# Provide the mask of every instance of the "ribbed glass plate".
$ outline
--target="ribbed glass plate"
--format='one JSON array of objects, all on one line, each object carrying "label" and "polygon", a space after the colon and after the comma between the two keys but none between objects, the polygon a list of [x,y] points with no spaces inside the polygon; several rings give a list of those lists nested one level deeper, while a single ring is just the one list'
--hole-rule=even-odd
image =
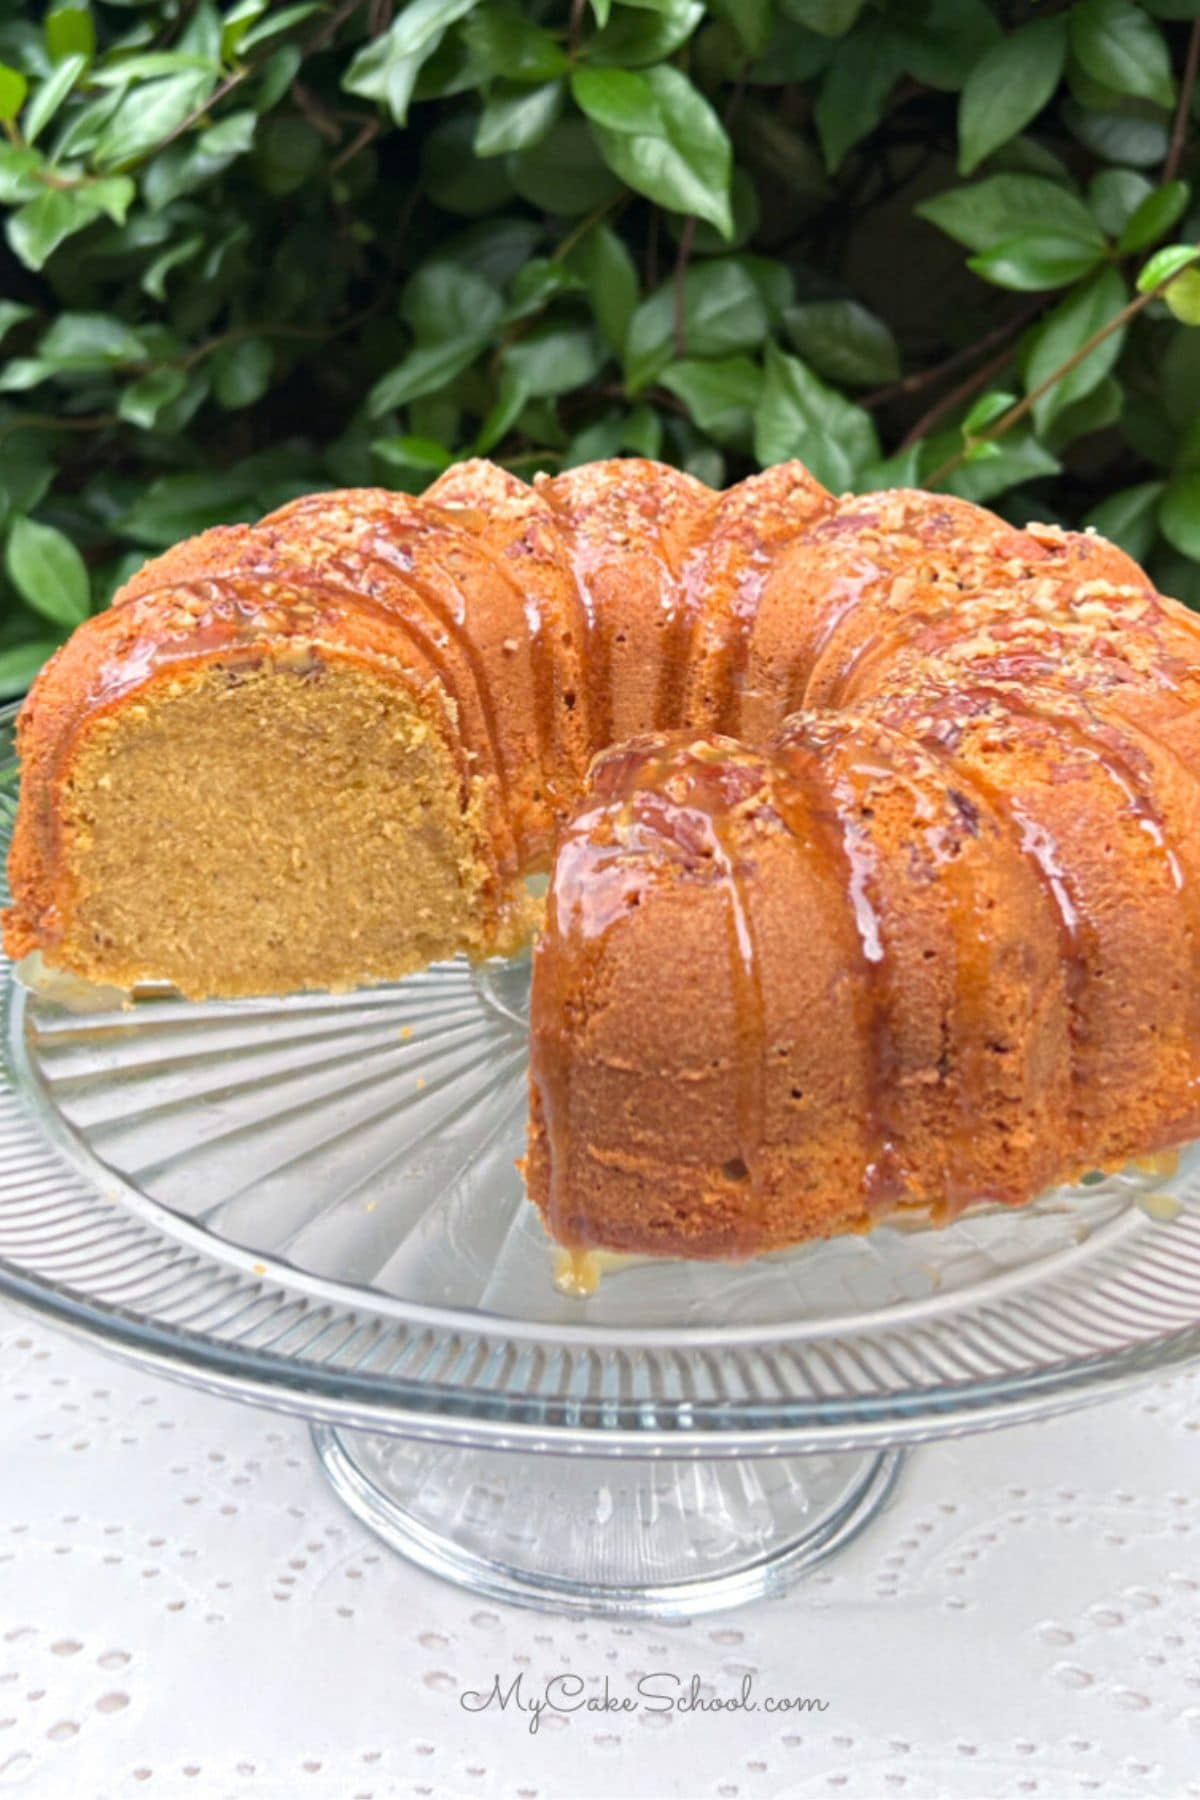
[{"label": "ribbed glass plate", "polygon": [[[1189,1147],[1173,1175],[1132,1172],[1050,1195],[1024,1213],[982,1210],[944,1231],[888,1228],[740,1265],[640,1263],[609,1274],[586,1301],[555,1289],[550,1247],[515,1166],[525,1143],[527,966],[449,964],[397,984],[351,994],[192,1005],[163,992],[81,1013],[29,990],[2,968],[5,1085],[0,1093],[0,1287],[173,1372],[342,1423],[389,1423],[467,1443],[518,1438],[707,1454],[896,1441],[1033,1415],[1200,1352],[1200,1153]],[[14,806],[15,775],[7,742],[0,792],[4,850]]]}]

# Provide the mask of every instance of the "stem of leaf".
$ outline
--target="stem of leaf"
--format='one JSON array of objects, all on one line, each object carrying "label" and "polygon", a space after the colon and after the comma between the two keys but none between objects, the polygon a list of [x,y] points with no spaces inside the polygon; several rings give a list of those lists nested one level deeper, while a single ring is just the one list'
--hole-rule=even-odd
[{"label": "stem of leaf", "polygon": [[1200,17],[1192,25],[1177,107],[1168,150],[1162,173],[1163,185],[1175,180],[1178,174],[1188,137],[1192,101],[1200,69]]},{"label": "stem of leaf", "polygon": [[115,426],[121,422],[116,414],[102,414],[73,417],[31,413],[22,413],[0,423],[0,439],[23,429],[82,431],[99,430]]},{"label": "stem of leaf", "polygon": [[569,23],[568,42],[568,54],[572,61],[576,60],[580,51],[583,21],[587,0],[572,0]]},{"label": "stem of leaf", "polygon": [[983,388],[1007,366],[1014,352],[1014,345],[1008,344],[962,382],[958,384],[922,416],[901,441],[899,449],[905,449],[918,442],[961,404]]},{"label": "stem of leaf", "polygon": [[562,262],[580,241],[614,209],[623,209],[628,203],[628,196],[616,196],[605,201],[585,217],[577,226],[573,228],[551,254],[549,260],[553,262]]},{"label": "stem of leaf", "polygon": [[1155,286],[1137,295],[1093,334],[1050,375],[1004,413],[991,425],[973,435],[970,445],[965,445],[924,480],[924,486],[933,490],[964,463],[971,451],[980,444],[996,441],[1029,414],[1038,401],[1079,365],[1103,342],[1126,325],[1153,301],[1159,298],[1184,271],[1178,269]]},{"label": "stem of leaf", "polygon": [[[1018,335],[1045,307],[1048,299],[1040,298],[1032,304],[1022,309],[977,341],[962,348],[940,363],[907,376],[867,393],[859,403],[869,410],[874,410],[898,399],[909,397],[942,380],[974,361],[980,354],[1007,342]],[[923,434],[926,426],[923,420],[920,429]]]}]

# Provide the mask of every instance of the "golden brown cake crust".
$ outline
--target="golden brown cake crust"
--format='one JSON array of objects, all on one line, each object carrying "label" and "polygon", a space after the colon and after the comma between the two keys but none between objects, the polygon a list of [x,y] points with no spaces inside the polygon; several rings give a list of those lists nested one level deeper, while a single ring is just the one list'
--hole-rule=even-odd
[{"label": "golden brown cake crust", "polygon": [[[419,500],[373,488],[301,498],[257,525],[217,528],[152,561],[47,664],[21,714],[22,800],[14,840],[5,945],[101,980],[171,979],[186,992],[243,992],[389,977],[456,948],[478,955],[510,948],[529,927],[524,877],[553,863],[548,915],[535,955],[528,1188],[556,1236],[573,1245],[703,1256],[740,1255],[871,1224],[911,1205],[948,1217],[978,1197],[1019,1206],[1048,1184],[1187,1137],[1200,1128],[1200,626],[1111,544],[1051,527],[1015,528],[968,502],[909,490],[835,498],[796,463],[767,471],[722,495],[663,465],[624,458],[525,483],[483,462],[452,468]],[[183,867],[194,890],[221,894],[207,938],[180,900]],[[146,889],[124,879],[120,844],[140,842]],[[320,851],[322,824],[336,817],[337,855]]]}]

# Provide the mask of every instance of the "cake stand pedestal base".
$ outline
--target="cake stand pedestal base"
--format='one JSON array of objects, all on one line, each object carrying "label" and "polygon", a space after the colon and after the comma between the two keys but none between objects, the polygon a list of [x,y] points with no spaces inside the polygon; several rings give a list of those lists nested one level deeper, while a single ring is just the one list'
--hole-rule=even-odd
[{"label": "cake stand pedestal base", "polygon": [[519,1453],[438,1445],[374,1433],[316,1426],[312,1436],[325,1471],[341,1500],[386,1543],[424,1568],[487,1598],[551,1611],[630,1618],[685,1619],[784,1591],[799,1576],[852,1540],[880,1511],[892,1490],[901,1458],[900,1452],[821,1454],[741,1460],[675,1461]]}]

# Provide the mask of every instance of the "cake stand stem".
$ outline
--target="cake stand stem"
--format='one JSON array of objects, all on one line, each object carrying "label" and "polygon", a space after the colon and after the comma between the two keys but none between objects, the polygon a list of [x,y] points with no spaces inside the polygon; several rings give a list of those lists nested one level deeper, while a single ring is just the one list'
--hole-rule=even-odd
[{"label": "cake stand stem", "polygon": [[898,1451],[682,1461],[528,1454],[429,1443],[320,1425],[312,1428],[315,1448],[333,1488],[349,1509],[387,1544],[429,1571],[486,1598],[557,1612],[636,1618],[683,1619],[736,1606],[783,1591],[798,1577],[849,1543],[881,1511],[893,1488],[902,1457]]}]

